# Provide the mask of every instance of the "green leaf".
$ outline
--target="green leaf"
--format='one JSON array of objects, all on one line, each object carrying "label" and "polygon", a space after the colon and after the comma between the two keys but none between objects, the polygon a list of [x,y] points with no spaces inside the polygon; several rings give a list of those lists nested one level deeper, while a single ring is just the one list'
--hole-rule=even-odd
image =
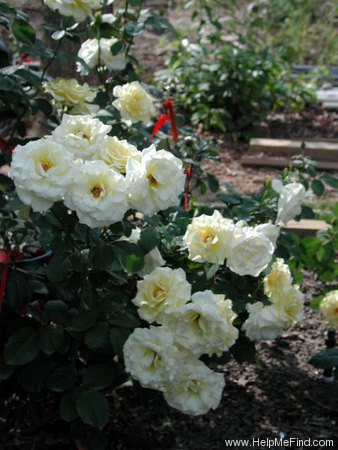
[{"label": "green leaf", "polygon": [[64,353],[67,351],[70,345],[70,338],[69,336],[62,327],[56,327],[51,325],[44,327],[40,328],[38,332],[38,343],[41,350],[48,355],[54,354],[55,352]]},{"label": "green leaf", "polygon": [[159,239],[159,233],[157,229],[149,226],[148,227],[142,230],[140,236],[140,240],[139,238],[138,244],[142,249],[144,253],[145,254],[149,253],[152,250],[158,245]]},{"label": "green leaf", "polygon": [[46,117],[50,117],[51,116],[53,112],[53,108],[48,100],[41,98],[35,98],[34,102],[36,110],[38,111],[42,111],[44,113]]},{"label": "green leaf", "polygon": [[109,420],[109,405],[104,395],[96,390],[89,390],[81,393],[78,397],[76,403],[76,409],[82,421],[87,424],[99,429],[103,429]]},{"label": "green leaf", "polygon": [[31,85],[39,89],[41,88],[41,82],[40,77],[39,77],[30,71],[25,69],[18,69],[15,73],[16,76],[18,76]]},{"label": "green leaf", "polygon": [[32,328],[24,327],[17,330],[10,338],[5,346],[4,355],[6,362],[11,365],[17,365],[17,366],[26,364],[34,359],[39,353],[39,349],[37,339],[37,335],[36,331]]},{"label": "green leaf", "polygon": [[35,31],[29,23],[21,19],[15,18],[12,23],[12,25],[11,30],[15,38],[20,42],[26,44],[30,46],[33,46],[35,42]]},{"label": "green leaf", "polygon": [[83,377],[83,384],[88,388],[93,388],[99,390],[107,387],[111,385],[114,381],[115,376],[114,375],[113,364],[101,364],[86,368]]},{"label": "green leaf", "polygon": [[67,390],[73,386],[75,382],[75,378],[71,371],[70,372],[70,368],[61,368],[52,373],[49,377],[47,381],[46,386],[51,390],[55,392],[62,392],[66,390]]},{"label": "green leaf", "polygon": [[115,327],[117,328],[112,328],[110,334],[110,342],[113,349],[116,354],[121,357],[123,356],[123,347],[125,343],[132,331],[130,329],[119,327]]},{"label": "green leaf", "polygon": [[336,189],[338,189],[338,177],[336,177],[330,174],[325,174],[322,176],[322,180],[327,184],[332,187]]},{"label": "green leaf", "polygon": [[121,52],[122,52],[124,45],[122,41],[119,41],[115,43],[111,46],[111,50],[110,48],[112,54],[115,55]]},{"label": "green leaf", "polygon": [[323,183],[319,180],[316,179],[312,180],[311,187],[316,196],[322,196],[325,191],[325,187]]},{"label": "green leaf", "polygon": [[109,335],[109,327],[108,323],[104,322],[98,322],[86,333],[85,338],[85,343],[88,347],[93,349],[97,348],[101,346],[105,343],[107,342]]},{"label": "green leaf", "polygon": [[117,252],[120,259],[121,263],[127,271],[133,273],[138,271],[142,269],[144,265],[144,254],[142,250],[136,245],[125,241],[114,242],[114,246]]},{"label": "green leaf", "polygon": [[112,247],[108,245],[96,245],[94,249],[93,258],[93,265],[98,268],[100,269],[104,269],[108,267],[115,261],[116,257],[115,253]]},{"label": "green leaf", "polygon": [[85,312],[81,312],[73,317],[71,326],[69,327],[73,331],[85,331],[92,327],[96,321],[97,317],[97,311],[83,311]]},{"label": "green leaf", "polygon": [[59,413],[61,418],[67,422],[73,422],[78,416],[76,408],[76,402],[79,395],[82,390],[80,387],[75,387],[65,393],[64,393],[61,399],[59,407]]},{"label": "green leaf", "polygon": [[315,310],[319,310],[319,307],[321,302],[324,297],[324,295],[320,295],[315,297],[310,301],[310,307]]},{"label": "green leaf", "polygon": [[49,320],[57,324],[65,324],[69,323],[70,319],[69,309],[67,304],[64,302],[60,300],[49,300],[45,305],[44,309],[47,315]]},{"label": "green leaf", "polygon": [[218,191],[219,189],[219,183],[217,179],[214,175],[210,174],[207,174],[207,180],[210,190],[214,193]]},{"label": "green leaf", "polygon": [[133,329],[139,326],[140,325],[140,321],[138,317],[132,312],[129,310],[118,310],[120,311],[113,313],[109,320],[111,324],[127,328],[131,328]]},{"label": "green leaf", "polygon": [[49,263],[47,267],[46,272],[48,278],[52,283],[56,283],[62,281],[63,281],[71,267],[71,263],[69,259],[63,254],[58,254],[53,257]]},{"label": "green leaf", "polygon": [[325,369],[332,368],[338,366],[338,348],[331,348],[320,352],[313,356],[309,362],[314,366],[320,368]]}]

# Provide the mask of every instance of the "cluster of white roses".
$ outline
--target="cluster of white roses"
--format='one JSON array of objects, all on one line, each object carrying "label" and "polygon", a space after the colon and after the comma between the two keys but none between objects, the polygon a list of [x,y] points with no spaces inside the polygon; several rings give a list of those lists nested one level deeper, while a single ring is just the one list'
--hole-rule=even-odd
[{"label": "cluster of white roses", "polygon": [[320,304],[320,311],[322,315],[324,321],[330,326],[334,328],[338,329],[338,290],[332,290],[323,298]]},{"label": "cluster of white roses", "polygon": [[254,227],[248,226],[245,222],[241,221],[235,223],[230,219],[224,218],[219,211],[215,210],[212,216],[203,215],[193,218],[192,222],[188,227],[183,239],[187,246],[189,253],[189,259],[198,262],[208,262],[218,264],[224,264],[226,259],[226,266],[239,275],[251,275],[256,277],[267,267],[271,260],[274,252],[277,239],[279,235],[279,227],[270,223],[262,224]]},{"label": "cluster of white roses", "polygon": [[141,152],[124,140],[108,136],[111,127],[90,116],[67,115],[65,114],[60,125],[48,136],[41,139],[17,146],[13,153],[10,175],[14,180],[19,198],[26,204],[31,205],[34,211],[45,211],[56,201],[63,200],[67,207],[77,212],[80,222],[92,227],[108,226],[121,220],[128,209],[133,208],[145,214],[151,215],[178,203],[178,197],[184,189],[185,177],[180,160],[165,150],[156,151],[154,144]]},{"label": "cluster of white roses", "polygon": [[264,291],[269,299],[270,304],[264,306],[262,302],[247,305],[247,309],[249,316],[242,326],[248,338],[254,341],[273,339],[280,335],[283,331],[302,319],[303,315],[304,296],[300,291],[298,285],[293,285],[290,271],[288,267],[282,259],[278,258],[272,266],[270,273],[264,279]]},{"label": "cluster of white roses", "polygon": [[137,294],[132,302],[137,306],[140,317],[150,324],[158,324],[149,328],[137,328],[129,337],[124,346],[123,350],[126,370],[144,387],[161,390],[169,405],[187,414],[199,415],[217,407],[220,401],[225,383],[223,375],[212,371],[198,358],[204,354],[211,355],[220,355],[234,344],[238,336],[238,330],[232,325],[236,315],[232,309],[232,301],[227,299],[222,295],[216,295],[209,290],[191,294],[191,288],[182,269],[171,269],[167,267],[159,267],[139,281],[137,287]]}]

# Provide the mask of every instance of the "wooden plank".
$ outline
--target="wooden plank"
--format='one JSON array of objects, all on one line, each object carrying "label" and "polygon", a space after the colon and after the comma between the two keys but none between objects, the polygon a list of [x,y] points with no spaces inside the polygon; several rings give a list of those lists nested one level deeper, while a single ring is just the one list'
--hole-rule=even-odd
[{"label": "wooden plank", "polygon": [[[278,157],[270,157],[263,154],[261,155],[250,155],[248,154],[243,156],[239,161],[242,165],[249,166],[275,167],[282,168],[290,166],[292,164],[292,160],[288,158]],[[318,161],[316,166],[318,169],[329,170],[338,170],[338,162],[330,161]]]},{"label": "wooden plank", "polygon": [[332,89],[322,90],[318,90],[316,91],[316,95],[319,101],[322,102],[337,102],[338,100],[338,88],[334,88]]},{"label": "wooden plank", "polygon": [[[273,156],[287,156],[289,157],[298,154],[302,152],[301,148],[302,142],[301,140],[274,139],[258,138],[252,138],[250,141],[250,153],[259,153],[263,152],[266,154]],[[304,140],[306,147],[304,151],[305,155],[317,161],[334,161],[338,162],[338,142],[334,141],[330,141]]]},{"label": "wooden plank", "polygon": [[319,231],[324,230],[331,228],[331,225],[322,220],[317,220],[303,219],[299,221],[291,220],[281,228],[294,232],[299,235],[310,235],[315,234]]}]

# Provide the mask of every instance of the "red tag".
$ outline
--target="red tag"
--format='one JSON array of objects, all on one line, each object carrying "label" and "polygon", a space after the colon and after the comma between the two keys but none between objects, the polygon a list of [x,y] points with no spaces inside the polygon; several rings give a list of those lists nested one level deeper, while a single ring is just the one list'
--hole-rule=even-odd
[{"label": "red tag", "polygon": [[152,132],[151,136],[154,137],[158,134],[158,133],[169,120],[169,118],[166,114],[162,114],[162,115],[159,120],[158,120],[154,126],[153,132]]}]

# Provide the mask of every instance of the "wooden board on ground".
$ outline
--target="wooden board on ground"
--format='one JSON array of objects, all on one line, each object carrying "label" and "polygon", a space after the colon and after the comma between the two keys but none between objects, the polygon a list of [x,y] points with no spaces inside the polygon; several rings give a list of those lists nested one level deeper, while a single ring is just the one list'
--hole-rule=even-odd
[{"label": "wooden board on ground", "polygon": [[[249,154],[245,155],[240,159],[240,163],[245,166],[252,166],[269,167],[284,168],[289,166],[292,162],[291,158],[281,157],[272,157],[267,156],[263,153],[261,154]],[[318,161],[316,168],[323,170],[331,170],[335,171],[338,170],[338,162],[332,161]]]},{"label": "wooden board on ground", "polygon": [[331,225],[322,220],[303,219],[299,221],[290,220],[286,225],[285,224],[282,228],[295,233],[302,236],[316,234],[318,231],[330,229]]},{"label": "wooden board on ground", "polygon": [[276,139],[254,138],[250,140],[249,154],[265,153],[265,155],[283,157],[290,157],[301,153],[302,142],[304,142],[306,147],[304,151],[304,154],[314,160],[319,161],[332,161],[338,163],[338,140],[325,140],[321,141],[315,140],[304,140]]}]

